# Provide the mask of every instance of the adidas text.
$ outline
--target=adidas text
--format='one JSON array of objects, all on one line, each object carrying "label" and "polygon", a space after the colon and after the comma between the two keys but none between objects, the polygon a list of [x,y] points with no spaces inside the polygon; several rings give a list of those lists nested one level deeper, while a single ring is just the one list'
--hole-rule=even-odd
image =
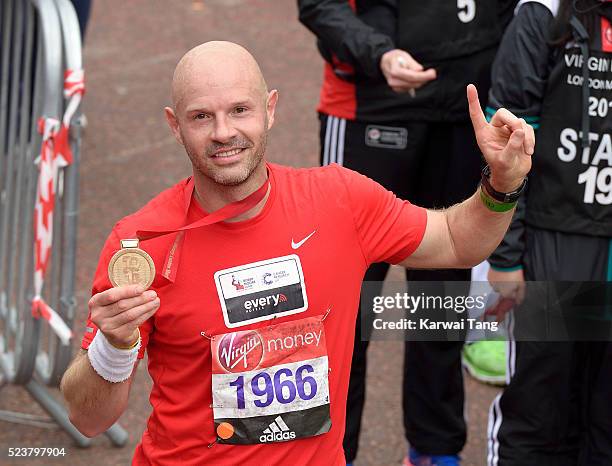
[{"label": "adidas text", "polygon": [[290,432],[279,432],[261,435],[259,439],[261,443],[264,443],[278,441],[284,441],[291,440],[296,438],[296,433],[292,431]]}]

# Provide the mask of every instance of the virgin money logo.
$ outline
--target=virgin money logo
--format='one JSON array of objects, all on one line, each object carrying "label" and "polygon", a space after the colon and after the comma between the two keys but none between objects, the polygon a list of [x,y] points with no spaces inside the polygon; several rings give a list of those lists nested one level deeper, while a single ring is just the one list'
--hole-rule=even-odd
[{"label": "virgin money logo", "polygon": [[226,334],[222,337],[218,347],[218,359],[220,364],[229,372],[242,372],[256,369],[261,362],[263,355],[263,342],[257,331],[249,331],[247,332],[237,332]]}]

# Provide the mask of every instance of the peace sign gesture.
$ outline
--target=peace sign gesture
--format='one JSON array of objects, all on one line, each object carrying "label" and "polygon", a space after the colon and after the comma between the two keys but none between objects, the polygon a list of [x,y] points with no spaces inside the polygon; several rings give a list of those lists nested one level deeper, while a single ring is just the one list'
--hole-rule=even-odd
[{"label": "peace sign gesture", "polygon": [[480,150],[491,169],[491,184],[496,191],[505,192],[511,192],[519,187],[531,168],[531,156],[534,152],[535,138],[533,128],[522,119],[517,117],[504,108],[499,109],[488,124],[481,108],[476,87],[470,83],[467,88],[467,94],[470,116]]}]

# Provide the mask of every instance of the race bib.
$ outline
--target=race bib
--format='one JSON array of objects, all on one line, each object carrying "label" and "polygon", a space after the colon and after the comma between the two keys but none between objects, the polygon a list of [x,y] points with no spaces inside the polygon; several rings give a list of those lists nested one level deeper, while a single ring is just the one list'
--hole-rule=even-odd
[{"label": "race bib", "polygon": [[234,328],[278,317],[302,312],[307,309],[308,305],[303,273],[299,257],[296,254],[253,263],[218,271],[214,276],[225,324],[229,328]]},{"label": "race bib", "polygon": [[212,342],[212,380],[213,414],[218,443],[230,444],[257,444],[286,441],[319,435],[328,432],[331,427],[327,355],[324,328],[320,317],[312,317],[253,330],[241,331],[216,335]]}]

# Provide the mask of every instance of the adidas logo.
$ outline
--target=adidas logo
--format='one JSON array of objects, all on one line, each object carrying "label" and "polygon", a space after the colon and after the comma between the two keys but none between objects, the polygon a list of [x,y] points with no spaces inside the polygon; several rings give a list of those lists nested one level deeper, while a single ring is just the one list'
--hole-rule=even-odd
[{"label": "adidas logo", "polygon": [[291,431],[284,421],[280,415],[275,418],[275,419],[263,432],[259,439],[261,443],[292,440],[296,438],[295,432]]}]

